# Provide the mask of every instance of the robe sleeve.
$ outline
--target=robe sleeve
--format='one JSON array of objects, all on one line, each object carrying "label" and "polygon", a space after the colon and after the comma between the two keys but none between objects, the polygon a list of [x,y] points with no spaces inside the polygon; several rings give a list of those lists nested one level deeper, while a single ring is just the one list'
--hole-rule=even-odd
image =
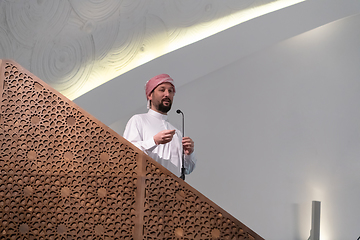
[{"label": "robe sleeve", "polygon": [[189,155],[185,155],[184,164],[185,170],[185,174],[189,174],[194,170],[197,160],[196,155],[195,157],[195,152],[194,152]]},{"label": "robe sleeve", "polygon": [[146,152],[150,150],[150,151],[157,146],[154,141],[152,137],[148,139],[143,139],[141,119],[137,116],[133,116],[128,122],[125,129],[123,136],[123,137],[129,141],[141,150]]}]

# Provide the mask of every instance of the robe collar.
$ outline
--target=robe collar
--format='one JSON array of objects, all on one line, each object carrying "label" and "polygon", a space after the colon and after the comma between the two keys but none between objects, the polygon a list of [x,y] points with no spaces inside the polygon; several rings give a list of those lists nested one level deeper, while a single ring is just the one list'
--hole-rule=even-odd
[{"label": "robe collar", "polygon": [[149,109],[148,114],[161,120],[167,121],[168,117],[168,115],[162,114],[151,109]]}]

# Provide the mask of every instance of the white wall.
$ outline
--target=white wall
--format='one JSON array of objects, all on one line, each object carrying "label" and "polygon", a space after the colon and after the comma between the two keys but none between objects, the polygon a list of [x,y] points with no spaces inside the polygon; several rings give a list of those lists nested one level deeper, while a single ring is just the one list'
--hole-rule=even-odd
[{"label": "white wall", "polygon": [[[173,110],[179,107],[184,111],[186,119],[186,132],[196,140],[196,150],[199,161],[194,173],[187,177],[187,182],[262,236],[268,240],[308,239],[310,228],[311,200],[322,201],[321,240],[353,240],[360,236],[360,193],[357,188],[360,182],[360,147],[360,15],[355,15],[323,26],[243,56],[237,60],[216,68],[212,67],[204,76],[200,75],[178,87]],[[145,111],[145,97],[143,92],[144,76],[152,77],[160,69],[173,76],[181,75],[174,68],[192,72],[185,67],[188,55],[184,55],[180,60],[165,62],[166,56],[159,60],[162,64],[151,63],[123,76],[115,82],[99,88],[95,92],[74,101],[121,133],[127,120],[133,113]],[[180,125],[180,117],[173,112],[169,116],[175,124]],[[118,104],[118,99],[127,99],[126,104]],[[85,104],[95,104],[98,112]],[[204,62],[213,62],[205,57]],[[175,52],[177,56],[185,52]],[[105,111],[112,112],[105,116]],[[117,91],[121,96],[115,96]]]},{"label": "white wall", "polygon": [[358,189],[360,179],[360,15],[356,15],[324,26],[280,43],[261,52],[227,66],[182,87],[176,99],[177,103],[187,115],[186,131],[196,139],[196,147],[200,160],[196,171],[186,179],[192,185],[264,237],[271,240],[308,239],[310,226],[311,200],[322,201],[321,239],[356,239],[360,234],[360,193]]}]

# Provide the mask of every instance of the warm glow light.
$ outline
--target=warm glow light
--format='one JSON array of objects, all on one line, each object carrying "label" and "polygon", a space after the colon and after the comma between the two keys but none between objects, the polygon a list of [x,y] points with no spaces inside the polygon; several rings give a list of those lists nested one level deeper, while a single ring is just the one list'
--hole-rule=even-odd
[{"label": "warm glow light", "polygon": [[332,198],[328,192],[327,185],[322,183],[318,180],[313,179],[309,179],[308,184],[307,182],[309,192],[308,195],[309,202],[308,209],[308,215],[304,215],[305,218],[301,220],[305,223],[304,226],[309,226],[304,229],[304,235],[306,238],[310,236],[311,222],[311,201],[321,201],[320,222],[320,240],[326,240],[330,239],[333,234],[333,229],[336,229],[332,226],[332,222],[333,209],[331,208],[332,204],[331,202]]},{"label": "warm glow light", "polygon": [[[188,27],[186,27],[186,33],[176,37],[170,43],[168,38],[163,38],[160,32],[158,36],[151,36],[157,40],[150,43],[150,47],[145,46],[138,50],[138,53],[131,62],[122,68],[115,70],[107,68],[108,69],[96,69],[98,65],[94,63],[94,71],[101,74],[92,75],[84,85],[74,93],[71,94],[63,93],[72,100],[80,96],[106,82],[158,57],[210,36],[234,26],[255,18],[287,7],[304,1],[306,0],[279,0],[267,4],[242,10],[232,14],[206,23],[202,23]],[[144,40],[146,43],[147,39]]]},{"label": "warm glow light", "polygon": [[306,0],[279,0],[274,2],[266,4],[253,8],[242,10],[235,13],[213,21],[206,25],[210,26],[206,28],[205,27],[201,28],[198,26],[193,26],[189,29],[195,28],[199,28],[195,34],[190,35],[186,35],[184,38],[180,39],[179,38],[168,46],[168,52],[170,52],[190,44],[210,36],[234,26],[255,18],[264,15],[287,7],[304,1]]}]

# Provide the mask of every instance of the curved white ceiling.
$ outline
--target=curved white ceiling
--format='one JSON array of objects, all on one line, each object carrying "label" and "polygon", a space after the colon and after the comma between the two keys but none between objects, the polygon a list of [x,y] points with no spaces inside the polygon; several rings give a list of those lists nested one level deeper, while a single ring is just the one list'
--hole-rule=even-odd
[{"label": "curved white ceiling", "polygon": [[73,99],[106,82],[138,66],[165,54],[202,39],[245,21],[305,0],[203,0],[199,1],[185,0],[97,0],[56,0],[50,1],[40,0],[0,1],[0,58],[10,58],[16,61],[69,98]]},{"label": "curved white ceiling", "polygon": [[[123,74],[83,95],[73,101],[104,123],[121,132],[122,127],[133,114],[146,110],[146,100],[144,92],[144,84],[149,78],[161,73],[168,73],[175,81],[177,89],[180,95],[182,86],[197,80],[229,65],[247,58],[283,41],[337,20],[360,13],[360,2],[352,0],[309,0],[256,18],[233,27],[164,55]],[[258,65],[259,72],[265,66]],[[241,79],[247,76],[237,76]]]}]

